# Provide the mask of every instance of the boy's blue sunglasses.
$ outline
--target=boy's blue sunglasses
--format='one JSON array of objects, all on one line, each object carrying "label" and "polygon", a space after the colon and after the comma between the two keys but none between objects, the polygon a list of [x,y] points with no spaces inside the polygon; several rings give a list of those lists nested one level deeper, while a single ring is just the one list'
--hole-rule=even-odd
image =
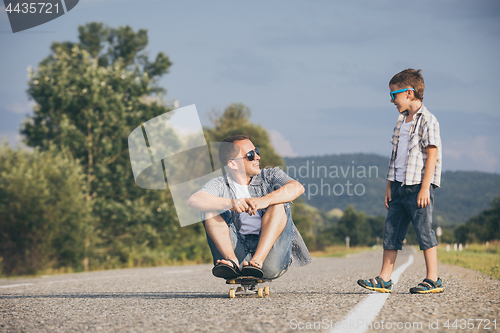
[{"label": "boy's blue sunglasses", "polygon": [[406,91],[409,90],[415,91],[415,89],[413,88],[403,88],[405,89],[401,89],[394,91],[390,92],[391,100],[392,101],[394,101],[395,97],[395,94],[401,93]]}]

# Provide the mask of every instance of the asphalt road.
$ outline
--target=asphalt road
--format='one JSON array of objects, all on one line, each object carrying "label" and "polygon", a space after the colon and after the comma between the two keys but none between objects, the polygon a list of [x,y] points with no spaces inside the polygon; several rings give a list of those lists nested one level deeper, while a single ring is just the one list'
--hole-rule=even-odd
[{"label": "asphalt road", "polygon": [[[129,269],[73,274],[27,279],[0,279],[0,332],[70,332],[91,331],[116,332],[331,332],[334,328],[372,332],[468,332],[473,331],[500,332],[500,281],[470,270],[448,265],[439,265],[440,275],[444,282],[445,292],[441,294],[411,295],[408,290],[424,278],[425,268],[422,253],[407,247],[398,257],[396,268],[407,263],[412,254],[415,258],[401,275],[392,294],[380,294],[367,291],[357,286],[356,279],[375,277],[380,269],[382,250],[353,255],[347,258],[314,258],[313,263],[303,268],[292,267],[284,276],[270,283],[271,295],[264,298],[250,297],[232,299],[228,297],[229,285],[211,275],[211,265],[204,265]],[[347,322],[348,317],[364,302],[380,302],[380,310],[370,303],[367,311],[360,310],[364,319],[374,316],[371,322]]]}]

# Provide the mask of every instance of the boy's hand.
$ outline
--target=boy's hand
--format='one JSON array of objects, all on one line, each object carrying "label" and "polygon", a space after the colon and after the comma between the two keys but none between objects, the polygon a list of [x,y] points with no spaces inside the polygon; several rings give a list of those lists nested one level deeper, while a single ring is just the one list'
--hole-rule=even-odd
[{"label": "boy's hand", "polygon": [[388,183],[388,186],[387,186],[384,200],[385,206],[388,211],[389,208],[389,203],[392,199],[392,193],[391,184]]},{"label": "boy's hand", "polygon": [[423,208],[429,205],[430,203],[430,192],[429,188],[421,188],[417,197],[417,204],[419,208]]}]

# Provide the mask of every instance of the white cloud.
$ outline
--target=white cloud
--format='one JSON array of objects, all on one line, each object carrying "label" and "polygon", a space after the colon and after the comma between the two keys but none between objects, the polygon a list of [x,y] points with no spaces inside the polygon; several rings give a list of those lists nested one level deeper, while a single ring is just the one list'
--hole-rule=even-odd
[{"label": "white cloud", "polygon": [[5,6],[0,6],[0,22],[3,21],[8,21],[8,17],[7,15]]},{"label": "white cloud", "polygon": [[443,162],[445,170],[454,170],[453,165],[460,165],[462,169],[470,169],[485,172],[498,172],[500,166],[498,154],[490,149],[488,145],[491,141],[485,136],[480,135],[475,137],[473,140],[454,140],[443,143]]},{"label": "white cloud", "polygon": [[7,105],[5,107],[7,110],[16,114],[25,114],[30,113],[35,105],[35,103],[34,102],[30,102],[22,103],[15,102]]},{"label": "white cloud", "polygon": [[217,60],[218,64],[217,79],[222,79],[231,82],[236,82],[251,85],[261,86],[280,78],[280,72],[284,69],[283,65],[272,56],[258,53],[248,50],[237,49],[225,54]]},{"label": "white cloud", "polygon": [[271,139],[271,143],[277,152],[279,154],[284,157],[296,157],[299,155],[298,154],[294,152],[289,141],[284,138],[284,137],[279,131],[275,130],[269,130],[270,137]]},{"label": "white cloud", "polygon": [[22,141],[23,141],[23,137],[20,135],[18,131],[0,131],[0,144],[2,144],[6,141],[9,145],[15,149],[19,146],[23,149],[27,148],[26,147]]}]

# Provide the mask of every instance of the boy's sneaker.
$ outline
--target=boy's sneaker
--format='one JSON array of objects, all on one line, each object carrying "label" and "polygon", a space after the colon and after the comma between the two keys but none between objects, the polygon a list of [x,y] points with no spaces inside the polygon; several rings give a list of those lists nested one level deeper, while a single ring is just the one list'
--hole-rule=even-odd
[{"label": "boy's sneaker", "polygon": [[386,282],[379,276],[378,275],[375,279],[363,280],[361,279],[357,281],[357,284],[362,287],[370,290],[379,292],[384,293],[392,293],[392,280]]},{"label": "boy's sneaker", "polygon": [[442,285],[442,281],[439,277],[437,281],[433,281],[427,278],[422,281],[424,282],[419,283],[417,287],[414,287],[410,289],[410,293],[415,294],[439,293],[443,292],[444,290],[443,286]]}]

